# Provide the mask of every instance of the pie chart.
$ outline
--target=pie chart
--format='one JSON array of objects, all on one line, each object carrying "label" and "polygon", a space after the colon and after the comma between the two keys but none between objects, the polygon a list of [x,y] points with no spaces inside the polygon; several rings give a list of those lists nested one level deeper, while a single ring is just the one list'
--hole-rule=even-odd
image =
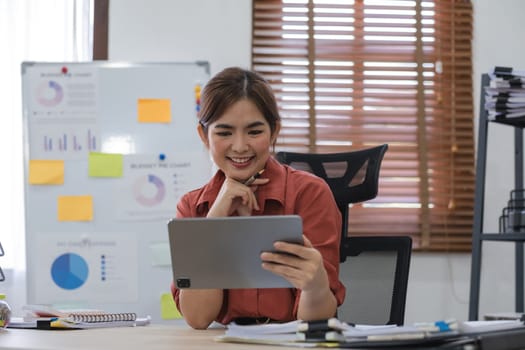
[{"label": "pie chart", "polygon": [[89,273],[88,265],[84,258],[77,254],[71,253],[65,253],[55,259],[51,267],[51,276],[56,285],[63,289],[70,290],[76,289],[83,285],[86,281]]},{"label": "pie chart", "polygon": [[159,177],[149,174],[144,176],[140,177],[135,181],[133,189],[135,198],[138,203],[144,206],[148,207],[152,207],[161,203],[164,198],[166,193],[166,189],[164,183]]},{"label": "pie chart", "polygon": [[51,80],[47,82],[43,82],[39,85],[37,93],[37,98],[39,103],[44,106],[51,107],[58,105],[62,100],[64,96],[64,93],[61,85],[56,82]]}]

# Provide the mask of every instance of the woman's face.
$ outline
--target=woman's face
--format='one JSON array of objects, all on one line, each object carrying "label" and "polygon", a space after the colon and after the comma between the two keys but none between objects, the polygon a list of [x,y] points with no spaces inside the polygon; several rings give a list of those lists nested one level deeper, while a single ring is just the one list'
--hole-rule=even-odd
[{"label": "woman's face", "polygon": [[263,168],[270,155],[270,149],[278,132],[278,129],[272,136],[269,124],[253,102],[244,98],[235,103],[230,107],[214,122],[208,125],[207,134],[199,124],[199,135],[209,150],[215,164],[229,177],[242,182]]}]

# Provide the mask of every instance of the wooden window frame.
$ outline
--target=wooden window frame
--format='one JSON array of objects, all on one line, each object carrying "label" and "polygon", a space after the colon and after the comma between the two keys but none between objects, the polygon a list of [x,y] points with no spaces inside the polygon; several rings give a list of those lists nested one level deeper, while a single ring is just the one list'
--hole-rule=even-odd
[{"label": "wooden window frame", "polygon": [[[353,206],[350,210],[349,235],[412,235],[415,251],[471,251],[475,172],[471,42],[472,36],[472,6],[470,0],[451,0],[383,2],[389,11],[367,16],[380,1],[357,0],[330,4],[322,0],[297,0],[290,2],[274,0],[252,0],[252,68],[267,78],[276,93],[283,120],[283,127],[275,150],[320,153],[342,152],[386,143],[390,145],[383,162],[378,198]],[[413,27],[413,46],[397,42],[392,44],[381,40],[372,44],[363,39],[368,34],[365,22],[372,18],[379,21],[398,17],[399,4],[411,6]],[[395,88],[375,83],[379,90],[390,90],[400,94],[368,93],[370,79],[382,80],[366,74],[380,72],[366,65],[371,61],[386,63],[391,62],[414,62],[411,81],[413,89],[398,88],[406,78],[385,75],[384,80],[390,80]],[[323,75],[320,64],[324,55],[343,62],[351,61],[351,68],[330,67],[343,73],[333,76]],[[320,18],[325,9],[325,19],[341,18],[340,13],[349,13],[352,29],[332,28]],[[321,93],[322,81],[331,79],[341,86],[347,86],[351,92],[346,94]],[[340,30],[349,36],[348,41],[333,41],[320,39],[321,29],[339,35],[335,30]],[[296,12],[292,21],[285,20],[285,6]],[[408,73],[406,68],[393,67],[390,73]],[[285,67],[284,60],[308,62]],[[341,108],[331,114],[323,111],[335,106]],[[396,35],[385,30],[379,36]],[[340,6],[339,13],[329,11]],[[391,130],[400,130],[398,136]],[[295,93],[286,92],[294,87]],[[329,106],[325,99],[332,99]],[[412,96],[404,99],[403,94]]]},{"label": "wooden window frame", "polygon": [[108,60],[108,38],[109,16],[109,0],[94,0],[94,17],[93,40],[93,60]]}]

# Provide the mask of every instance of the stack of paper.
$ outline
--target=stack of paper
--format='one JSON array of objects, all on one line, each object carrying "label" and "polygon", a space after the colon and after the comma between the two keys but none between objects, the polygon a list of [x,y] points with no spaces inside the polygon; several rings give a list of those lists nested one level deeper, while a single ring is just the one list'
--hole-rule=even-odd
[{"label": "stack of paper", "polygon": [[479,333],[495,331],[506,330],[520,328],[524,328],[524,323],[520,320],[485,320],[483,321],[465,321],[459,323],[459,331],[464,334],[473,333]]},{"label": "stack of paper", "polygon": [[[458,322],[451,320],[433,322],[415,323],[407,326],[385,325],[351,325],[335,319],[329,319],[320,321],[306,322],[296,321],[279,324],[252,325],[244,326],[233,323],[228,326],[225,334],[216,338],[217,341],[226,342],[281,345],[297,347],[312,347],[375,348],[414,348],[445,347],[461,344],[476,344],[482,339],[489,338],[501,332],[513,331],[513,334],[525,334],[525,327],[521,321],[517,320],[489,321],[470,321]],[[309,337],[307,333],[314,330],[315,337]],[[319,332],[322,328],[323,332]]]},{"label": "stack of paper", "polygon": [[329,325],[322,334],[316,330],[315,337],[310,337],[307,331],[312,326],[310,322],[295,321],[281,324],[248,325],[244,326],[233,323],[229,325],[224,335],[217,338],[216,341],[281,345],[304,347],[317,347],[322,346],[333,347],[335,343],[340,343],[360,345],[365,344],[387,344],[393,342],[418,342],[425,341],[437,335],[457,335],[458,333],[450,329],[446,333],[434,325],[432,329],[428,328],[428,324],[422,325],[399,326],[393,325],[351,325],[335,319],[325,320]]},{"label": "stack of paper", "polygon": [[525,117],[525,71],[521,71],[505,67],[495,67],[492,73],[489,74],[490,78],[490,82],[489,86],[485,87],[485,107],[491,120],[504,120]]},{"label": "stack of paper", "polygon": [[245,326],[234,323],[229,324],[224,335],[217,338],[217,341],[250,343],[277,344],[292,343],[302,340],[298,333],[298,326],[302,321],[293,321],[286,323],[274,323],[259,325],[247,325]]}]

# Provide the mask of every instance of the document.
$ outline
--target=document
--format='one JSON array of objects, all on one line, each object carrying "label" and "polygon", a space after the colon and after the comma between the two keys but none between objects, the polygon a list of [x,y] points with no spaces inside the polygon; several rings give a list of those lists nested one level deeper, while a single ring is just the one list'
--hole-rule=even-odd
[{"label": "document", "polygon": [[[402,326],[390,325],[352,325],[336,319],[329,319],[324,322],[324,331],[320,329],[320,321],[309,322],[295,321],[286,323],[242,326],[234,323],[228,325],[224,335],[217,337],[215,341],[228,342],[282,345],[300,347],[334,347],[338,343],[347,345],[354,344],[367,347],[373,345],[405,342],[421,342],[430,340],[435,341],[439,338],[444,338],[459,335],[449,328],[446,332],[440,331],[440,327],[429,330],[427,323],[423,324]],[[431,323],[434,328],[436,323]]]},{"label": "document", "polygon": [[459,323],[459,331],[462,333],[475,333],[495,331],[505,330],[519,328],[525,328],[523,321],[519,320],[489,320],[485,321],[465,321]]}]

